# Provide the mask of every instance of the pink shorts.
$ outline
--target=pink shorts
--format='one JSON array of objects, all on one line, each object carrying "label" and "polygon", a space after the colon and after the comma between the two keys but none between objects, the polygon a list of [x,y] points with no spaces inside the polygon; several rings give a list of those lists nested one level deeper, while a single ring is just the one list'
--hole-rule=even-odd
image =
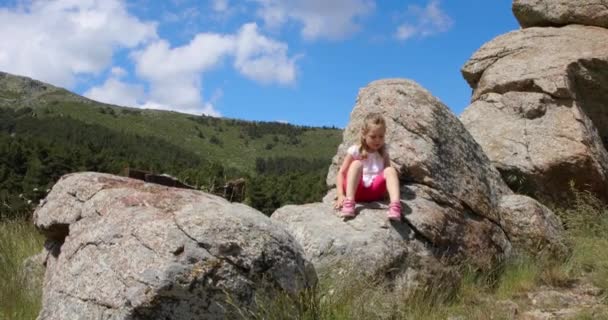
[{"label": "pink shorts", "polygon": [[[382,200],[386,193],[386,182],[383,171],[379,174],[373,179],[372,183],[369,187],[365,187],[362,179],[360,179],[355,193],[355,202],[368,202]],[[346,195],[346,190],[347,180],[346,175],[343,180],[343,190]]]}]

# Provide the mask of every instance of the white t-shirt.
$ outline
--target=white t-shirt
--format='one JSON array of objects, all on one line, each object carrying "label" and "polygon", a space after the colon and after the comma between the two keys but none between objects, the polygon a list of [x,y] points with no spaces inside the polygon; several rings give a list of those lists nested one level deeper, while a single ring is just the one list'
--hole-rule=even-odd
[{"label": "white t-shirt", "polygon": [[354,145],[348,148],[347,153],[351,155],[354,160],[358,160],[362,161],[363,165],[362,179],[365,187],[369,187],[372,183],[375,177],[381,173],[384,169],[384,159],[381,154],[377,152],[369,153],[368,154],[366,159],[361,159],[361,156],[359,152],[359,145]]}]

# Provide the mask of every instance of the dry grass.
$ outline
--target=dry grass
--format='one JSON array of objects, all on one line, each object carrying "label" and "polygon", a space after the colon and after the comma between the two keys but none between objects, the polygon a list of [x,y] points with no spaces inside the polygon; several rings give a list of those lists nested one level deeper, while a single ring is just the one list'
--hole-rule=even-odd
[{"label": "dry grass", "polygon": [[25,259],[41,251],[43,243],[43,237],[37,232],[32,224],[24,221],[5,221],[0,223],[0,319],[35,319],[40,308],[40,301],[41,293],[40,288],[32,288],[25,283],[25,279],[22,272],[22,264]]}]

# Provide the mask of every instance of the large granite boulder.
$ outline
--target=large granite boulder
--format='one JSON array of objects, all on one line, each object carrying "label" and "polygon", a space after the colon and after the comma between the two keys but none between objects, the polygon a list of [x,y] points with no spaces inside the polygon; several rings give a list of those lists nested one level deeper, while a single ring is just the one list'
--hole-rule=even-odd
[{"label": "large granite boulder", "polygon": [[522,27],[526,28],[529,27],[562,26],[571,24],[575,24],[604,27],[608,27],[608,0],[513,0],[513,12]]},{"label": "large granite boulder", "polygon": [[[331,202],[300,205],[290,205],[279,208],[272,214],[271,219],[283,223],[303,247],[308,259],[313,263],[316,271],[325,283],[331,283],[341,276],[355,278],[361,275],[377,280],[390,280],[391,286],[405,291],[415,289],[441,279],[449,283],[455,279],[456,270],[448,264],[443,264],[439,255],[435,255],[434,247],[406,223],[388,223],[381,205],[358,207],[356,219],[345,222],[334,213]],[[498,238],[508,248],[508,243],[502,238]]]},{"label": "large granite boulder", "polygon": [[80,173],[63,176],[34,214],[36,226],[48,236],[42,309],[37,319],[221,319],[236,317],[238,311],[255,310],[255,294],[271,295],[280,293],[295,294],[314,285],[317,278],[311,265],[305,261],[302,250],[293,237],[260,212],[244,205],[231,203],[219,197],[196,191],[164,187],[132,179],[97,173]]},{"label": "large granite boulder", "polygon": [[461,120],[510,185],[515,190],[534,193],[538,197],[554,201],[564,201],[571,192],[569,183],[574,182],[576,188],[589,190],[602,199],[608,201],[608,110],[608,29],[571,25],[560,28],[528,28],[503,35],[487,43],[473,55],[463,68],[463,75],[473,89],[472,103],[461,115]]},{"label": "large granite boulder", "polygon": [[[341,145],[332,161],[327,180],[329,187],[333,186],[338,169],[348,147],[358,140],[362,118],[369,112],[382,112],[387,123],[387,140],[392,163],[400,172],[404,223],[389,223],[386,219],[386,207],[384,203],[358,204],[356,218],[346,221],[339,218],[332,207],[335,189],[328,194],[322,203],[282,207],[272,214],[271,219],[283,223],[299,242],[321,276],[333,273],[335,265],[346,265],[373,276],[393,280],[396,284],[410,288],[433,278],[448,276],[453,273],[454,267],[466,262],[482,269],[489,269],[515,251],[536,254],[543,251],[559,256],[566,254],[568,250],[564,242],[561,225],[551,223],[558,220],[550,210],[535,210],[543,207],[531,198],[520,196],[520,206],[504,204],[505,198],[513,195],[480,147],[448,108],[419,85],[409,80],[391,79],[374,82],[360,91]],[[538,231],[519,236],[525,224]],[[525,238],[529,235],[535,237],[533,246]]]}]

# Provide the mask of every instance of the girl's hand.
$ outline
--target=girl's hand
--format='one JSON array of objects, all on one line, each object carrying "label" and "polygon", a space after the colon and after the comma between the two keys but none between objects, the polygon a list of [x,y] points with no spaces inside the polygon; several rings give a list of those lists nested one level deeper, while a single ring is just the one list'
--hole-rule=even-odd
[{"label": "girl's hand", "polygon": [[336,200],[334,206],[335,209],[339,209],[341,208],[344,201],[345,197],[344,195],[338,195]]}]

